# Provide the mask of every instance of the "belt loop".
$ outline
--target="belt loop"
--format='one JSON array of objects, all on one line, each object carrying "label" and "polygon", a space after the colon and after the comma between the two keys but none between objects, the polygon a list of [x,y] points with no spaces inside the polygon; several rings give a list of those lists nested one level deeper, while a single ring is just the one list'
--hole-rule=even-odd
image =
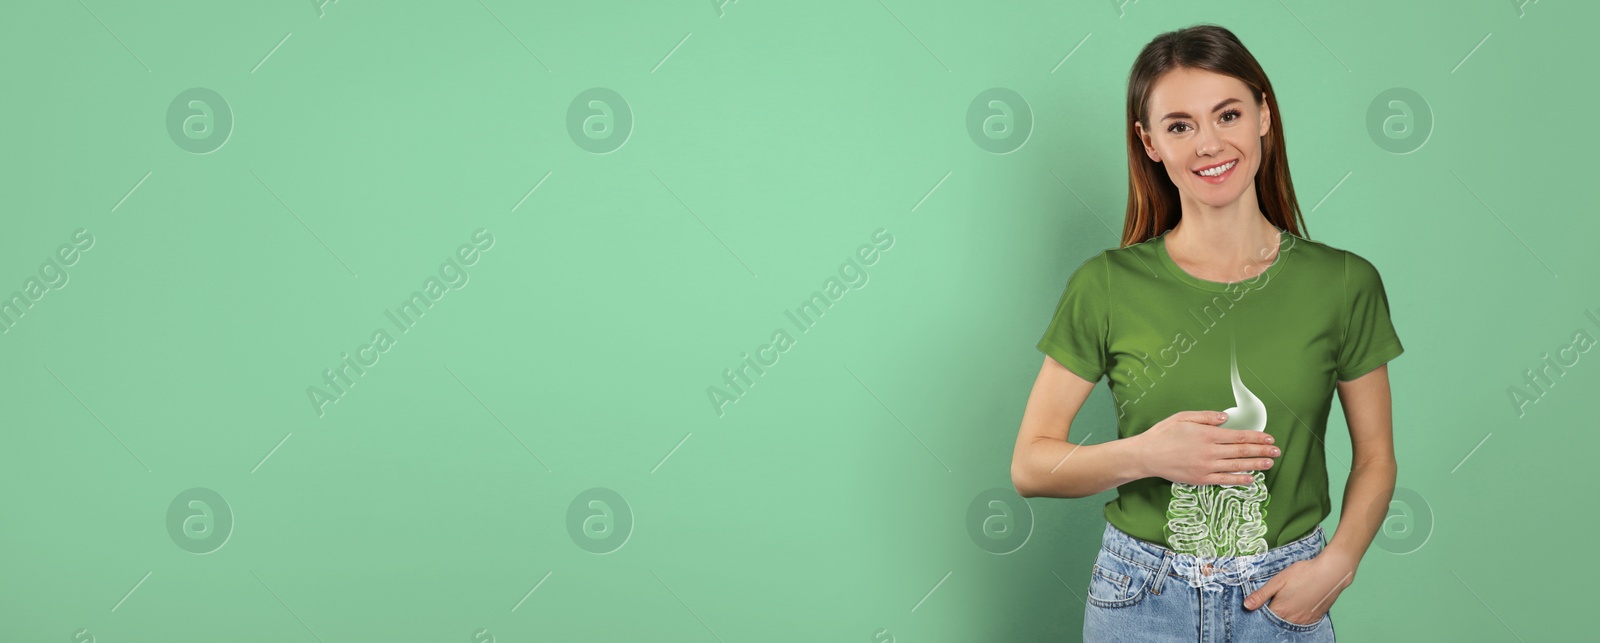
[{"label": "belt loop", "polygon": [[1166,578],[1169,565],[1174,555],[1172,551],[1168,550],[1163,553],[1160,565],[1158,567],[1152,588],[1153,594],[1160,595],[1164,580]]}]

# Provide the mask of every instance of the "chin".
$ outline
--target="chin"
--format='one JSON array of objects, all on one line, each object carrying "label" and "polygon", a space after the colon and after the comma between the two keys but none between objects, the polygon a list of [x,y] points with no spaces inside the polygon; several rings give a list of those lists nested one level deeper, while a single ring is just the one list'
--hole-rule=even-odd
[{"label": "chin", "polygon": [[1196,199],[1203,203],[1214,208],[1221,208],[1235,203],[1239,201],[1242,194],[1235,194],[1228,198],[1213,200],[1206,200]]}]

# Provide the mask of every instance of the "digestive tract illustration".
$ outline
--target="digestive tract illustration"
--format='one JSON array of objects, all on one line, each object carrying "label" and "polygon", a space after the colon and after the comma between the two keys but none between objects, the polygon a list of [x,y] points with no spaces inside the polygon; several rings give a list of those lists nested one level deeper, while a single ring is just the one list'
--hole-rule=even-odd
[{"label": "digestive tract illustration", "polygon": [[[1263,471],[1237,472],[1252,475],[1253,481],[1248,485],[1194,485],[1178,482],[1172,482],[1172,496],[1167,509],[1168,543],[1174,551],[1201,557],[1242,556],[1261,554],[1267,551],[1265,514],[1269,498]],[[1221,427],[1242,430],[1265,431],[1267,415],[1264,403],[1244,385],[1240,377],[1236,348],[1230,345],[1230,374],[1235,406],[1224,411],[1228,417]]]}]

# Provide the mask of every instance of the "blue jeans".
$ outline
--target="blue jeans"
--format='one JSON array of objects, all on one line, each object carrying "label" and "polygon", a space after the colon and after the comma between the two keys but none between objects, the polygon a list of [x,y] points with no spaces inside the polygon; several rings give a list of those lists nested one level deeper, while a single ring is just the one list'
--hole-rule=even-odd
[{"label": "blue jeans", "polygon": [[1322,643],[1335,641],[1331,611],[1312,624],[1295,624],[1271,612],[1271,601],[1253,610],[1244,609],[1243,599],[1294,562],[1311,559],[1325,548],[1324,529],[1319,525],[1308,536],[1254,556],[1200,558],[1190,554],[1180,554],[1162,546],[1133,537],[1108,523],[1103,534],[1103,544],[1092,569],[1085,609],[1083,640],[1087,643],[1146,643],[1171,642],[1220,643],[1287,642]]}]

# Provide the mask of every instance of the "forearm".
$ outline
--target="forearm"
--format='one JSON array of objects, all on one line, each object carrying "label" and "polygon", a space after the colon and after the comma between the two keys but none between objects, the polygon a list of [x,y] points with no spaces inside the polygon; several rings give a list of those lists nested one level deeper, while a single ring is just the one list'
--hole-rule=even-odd
[{"label": "forearm", "polygon": [[1392,460],[1379,460],[1359,464],[1352,468],[1346,484],[1341,515],[1335,532],[1324,552],[1345,560],[1349,570],[1353,574],[1387,516],[1397,477],[1397,464]]},{"label": "forearm", "polygon": [[1016,463],[1018,470],[1012,472],[1020,494],[1026,497],[1078,498],[1095,495],[1134,480],[1150,476],[1144,471],[1141,444],[1135,436],[1091,445],[1074,445],[1060,439],[1040,438],[1030,443]]}]

